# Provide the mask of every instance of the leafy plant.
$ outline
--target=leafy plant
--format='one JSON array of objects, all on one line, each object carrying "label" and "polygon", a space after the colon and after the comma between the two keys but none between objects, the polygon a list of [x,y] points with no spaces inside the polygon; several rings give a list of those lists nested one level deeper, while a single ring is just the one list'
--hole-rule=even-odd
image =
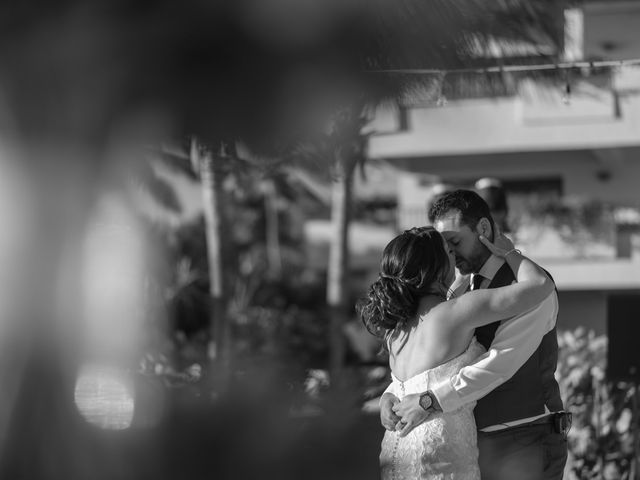
[{"label": "leafy plant", "polygon": [[569,450],[569,458],[565,478],[572,480],[597,478],[612,479],[628,479],[630,474],[630,466],[635,453],[633,446],[633,432],[639,420],[632,418],[633,405],[635,390],[633,385],[623,382],[612,382],[607,380],[606,375],[607,337],[597,336],[581,327],[574,331],[562,331],[558,336],[560,352],[556,376],[559,382],[566,409],[573,413],[573,424],[568,436]]}]

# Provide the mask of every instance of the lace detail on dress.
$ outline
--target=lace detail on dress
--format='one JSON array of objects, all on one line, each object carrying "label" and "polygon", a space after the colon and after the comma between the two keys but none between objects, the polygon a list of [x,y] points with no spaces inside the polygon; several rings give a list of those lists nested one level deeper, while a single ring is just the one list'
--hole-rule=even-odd
[{"label": "lace detail on dress", "polygon": [[[383,480],[412,480],[416,479],[431,480],[481,480],[478,464],[477,435],[473,412],[475,402],[466,405],[453,412],[437,414],[402,438],[395,432],[385,431],[380,455],[381,475]],[[485,351],[474,337],[466,351],[457,357],[444,364],[421,373],[403,382],[393,376],[393,393],[401,399],[406,395],[424,392],[430,387],[454,375]]]}]

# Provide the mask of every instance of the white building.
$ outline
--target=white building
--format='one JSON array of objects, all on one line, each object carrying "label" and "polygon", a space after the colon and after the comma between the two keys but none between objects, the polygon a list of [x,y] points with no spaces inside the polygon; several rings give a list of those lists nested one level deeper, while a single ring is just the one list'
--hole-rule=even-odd
[{"label": "white building", "polygon": [[[435,102],[412,106],[403,111],[380,111],[370,143],[370,156],[395,164],[401,171],[398,181],[399,228],[426,223],[426,210],[434,185],[441,182],[469,188],[480,177],[494,177],[501,180],[516,202],[525,203],[534,195],[561,199],[584,198],[627,209],[618,211],[620,215],[631,214],[640,206],[640,71],[639,67],[622,67],[610,76],[595,75],[591,78],[568,78],[570,95],[564,83],[554,87],[537,85],[530,81],[521,82],[518,96],[449,101],[443,106],[436,106]],[[628,318],[636,315],[640,328],[640,235],[622,224],[619,218],[617,228],[612,221],[611,240],[587,252],[574,250],[550,230],[538,231],[540,238],[524,239],[528,251],[553,273],[561,295],[560,327],[571,328],[581,324],[600,333],[605,331],[609,311],[618,309],[620,302],[637,302],[638,312],[625,311]],[[573,60],[640,59],[640,1],[586,2],[582,10],[569,12],[567,25],[572,28],[572,42],[567,44],[566,57]],[[637,219],[630,219],[627,224],[637,223]]]}]

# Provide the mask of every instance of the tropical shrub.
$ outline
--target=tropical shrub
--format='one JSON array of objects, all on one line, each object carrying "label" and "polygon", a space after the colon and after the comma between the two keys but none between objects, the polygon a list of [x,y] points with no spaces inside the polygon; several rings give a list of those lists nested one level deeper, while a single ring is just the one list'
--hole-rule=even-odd
[{"label": "tropical shrub", "polygon": [[606,336],[597,336],[581,327],[573,331],[560,332],[558,336],[560,352],[556,376],[559,382],[565,406],[573,415],[573,424],[568,436],[569,450],[569,459],[565,473],[565,478],[570,480],[581,479],[628,479],[634,454],[634,430],[638,428],[638,419],[633,417],[633,409],[635,388],[631,383],[609,381],[606,376],[607,342]]}]

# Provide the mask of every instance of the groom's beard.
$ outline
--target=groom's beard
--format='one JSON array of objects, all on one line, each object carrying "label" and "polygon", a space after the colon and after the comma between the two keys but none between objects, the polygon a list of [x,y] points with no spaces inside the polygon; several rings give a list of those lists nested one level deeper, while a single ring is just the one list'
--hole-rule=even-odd
[{"label": "groom's beard", "polygon": [[456,260],[456,265],[460,273],[467,275],[467,274],[478,273],[488,258],[489,258],[490,254],[483,246],[474,251],[472,255],[467,258],[460,257],[460,261]]},{"label": "groom's beard", "polygon": [[473,273],[478,273],[476,272],[480,269],[474,266],[466,260],[465,259],[462,263],[458,263],[457,267],[459,272],[464,275],[472,274]]}]

